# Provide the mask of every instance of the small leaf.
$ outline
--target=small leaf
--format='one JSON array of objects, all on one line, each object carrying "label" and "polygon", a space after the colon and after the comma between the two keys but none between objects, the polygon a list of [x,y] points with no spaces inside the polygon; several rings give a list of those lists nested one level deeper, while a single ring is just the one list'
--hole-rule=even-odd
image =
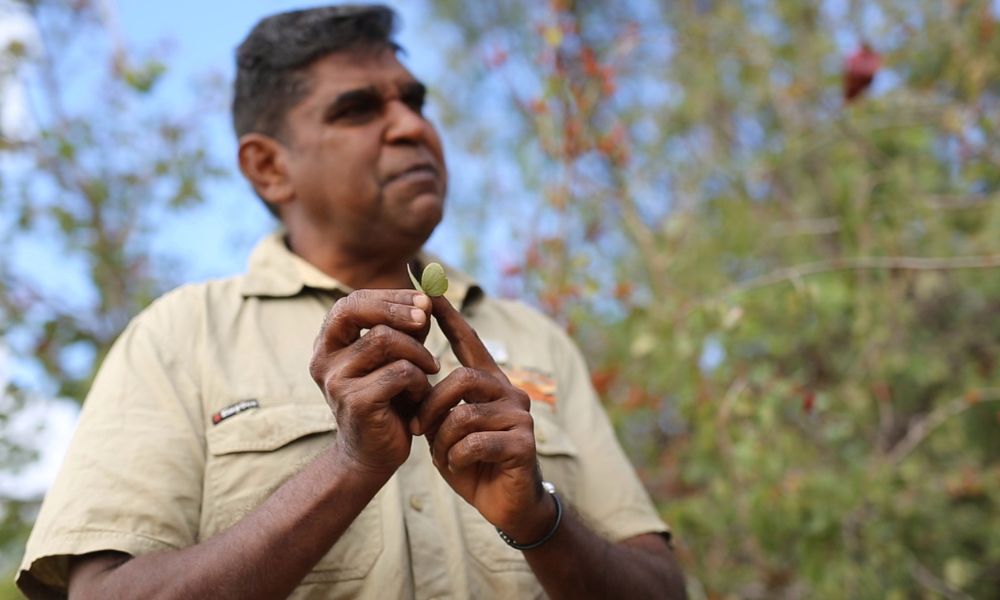
[{"label": "small leaf", "polygon": [[420,287],[424,293],[430,296],[441,296],[448,290],[448,281],[443,268],[439,263],[433,262],[427,265],[424,269],[421,276]]},{"label": "small leaf", "polygon": [[423,293],[424,291],[422,287],[414,275],[411,268],[409,264],[407,264],[407,271],[412,284],[415,289]]},{"label": "small leaf", "polygon": [[146,64],[139,68],[133,69],[126,68],[123,73],[123,77],[127,85],[136,91],[142,93],[149,93],[166,71],[166,66],[161,62],[154,60],[150,60]]}]

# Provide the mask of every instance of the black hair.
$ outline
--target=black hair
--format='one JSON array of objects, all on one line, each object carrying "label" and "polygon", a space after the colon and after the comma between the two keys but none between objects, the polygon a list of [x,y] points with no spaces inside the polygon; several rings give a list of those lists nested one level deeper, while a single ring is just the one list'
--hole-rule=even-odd
[{"label": "black hair", "polygon": [[[399,51],[400,47],[392,38],[396,24],[396,15],[392,9],[381,5],[340,5],[279,13],[260,20],[236,50],[236,73],[232,106],[232,121],[237,138],[253,131],[282,140],[286,113],[309,93],[309,80],[303,73],[313,62],[329,54],[340,52],[369,52],[385,49]],[[280,218],[276,207],[265,200],[264,205],[273,216]]]},{"label": "black hair", "polygon": [[281,139],[286,113],[309,92],[308,83],[302,72],[316,60],[332,53],[351,51],[373,51],[387,48],[397,52],[400,48],[392,38],[397,17],[392,9],[381,5],[341,5],[280,13],[263,19],[251,30],[236,52],[236,74],[232,107],[233,126],[238,137],[253,131]]}]

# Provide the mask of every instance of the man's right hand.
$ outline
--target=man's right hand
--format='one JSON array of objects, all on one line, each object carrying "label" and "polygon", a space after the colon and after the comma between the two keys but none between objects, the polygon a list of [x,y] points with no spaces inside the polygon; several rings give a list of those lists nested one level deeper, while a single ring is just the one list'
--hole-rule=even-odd
[{"label": "man's right hand", "polygon": [[368,290],[356,291],[336,302],[326,317],[315,343],[309,372],[322,390],[338,422],[338,431],[335,447],[355,468],[388,478],[407,458],[411,447],[411,435],[408,422],[417,404],[432,390],[426,375],[439,371],[439,364],[422,344],[429,330],[430,298],[414,290]]}]

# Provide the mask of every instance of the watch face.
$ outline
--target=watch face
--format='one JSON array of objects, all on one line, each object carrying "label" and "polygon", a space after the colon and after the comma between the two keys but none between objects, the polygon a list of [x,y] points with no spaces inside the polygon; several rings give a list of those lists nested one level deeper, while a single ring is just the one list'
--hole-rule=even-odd
[{"label": "watch face", "polygon": [[550,494],[554,494],[556,491],[554,484],[548,481],[542,481],[542,485],[546,492]]}]

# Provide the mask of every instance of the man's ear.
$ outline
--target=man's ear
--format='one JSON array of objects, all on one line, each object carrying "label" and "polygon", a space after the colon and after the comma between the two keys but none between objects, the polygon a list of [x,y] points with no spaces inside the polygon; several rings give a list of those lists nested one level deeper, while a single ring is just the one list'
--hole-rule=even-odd
[{"label": "man's ear", "polygon": [[238,159],[241,172],[248,179],[262,199],[280,210],[281,206],[294,200],[294,188],[291,181],[286,158],[288,150],[274,138],[258,133],[249,133],[239,139]]}]

